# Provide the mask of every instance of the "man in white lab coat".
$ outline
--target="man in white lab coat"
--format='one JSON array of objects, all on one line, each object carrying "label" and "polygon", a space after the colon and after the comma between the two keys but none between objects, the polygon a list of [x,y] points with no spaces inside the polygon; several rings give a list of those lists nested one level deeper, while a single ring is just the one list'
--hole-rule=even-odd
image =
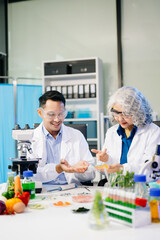
[{"label": "man in white lab coat", "polygon": [[94,179],[95,175],[94,164],[94,160],[89,150],[88,144],[83,135],[80,131],[64,125],[63,122],[67,114],[65,107],[65,98],[60,92],[56,91],[48,91],[39,98],[39,107],[37,111],[39,115],[44,121],[35,129],[33,138],[32,147],[33,152],[30,157],[43,158],[39,162],[37,170],[37,174],[35,176],[35,180],[50,184],[60,184],[75,183],[80,184],[80,182],[91,181]]},{"label": "man in white lab coat", "polygon": [[127,170],[131,172],[139,173],[140,168],[142,167],[146,160],[151,160],[156,150],[157,145],[160,144],[160,128],[152,122],[152,110],[148,102],[141,92],[135,88],[131,87],[122,87],[115,92],[110,98],[108,104],[108,112],[110,119],[112,123],[119,123],[109,128],[106,134],[105,142],[102,150],[91,149],[91,151],[95,153],[97,157],[101,162],[105,162],[109,165],[108,169],[108,173],[116,172],[122,169],[126,172]]}]

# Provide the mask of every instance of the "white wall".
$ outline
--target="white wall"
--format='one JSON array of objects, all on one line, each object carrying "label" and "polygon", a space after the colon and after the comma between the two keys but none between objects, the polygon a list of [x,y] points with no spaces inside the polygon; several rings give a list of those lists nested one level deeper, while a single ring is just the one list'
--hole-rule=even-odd
[{"label": "white wall", "polygon": [[115,0],[65,0],[35,0],[31,1],[9,4],[9,70],[10,76],[37,77],[42,77],[42,61],[49,60],[85,58],[86,57],[99,57],[103,60],[104,66],[104,70],[105,100],[105,104],[107,100],[108,92],[117,88],[117,68],[116,35],[116,15]]},{"label": "white wall", "polygon": [[159,113],[160,118],[160,0],[123,0],[122,9],[122,15],[123,19],[122,24],[122,35],[123,49],[124,83],[126,85],[130,85],[136,87],[146,96],[154,110]]},{"label": "white wall", "polygon": [[[99,56],[103,60],[104,70],[104,102],[107,103],[108,97],[118,88],[117,73],[116,12],[116,0],[31,0],[33,1],[22,2],[9,4],[9,72],[10,76],[19,77],[42,77],[42,61],[46,60],[67,59]],[[160,101],[159,91],[160,87],[160,30],[160,0],[122,0],[122,36],[124,76],[124,85],[128,85],[136,87],[147,97],[156,112],[160,113],[159,103]]]}]

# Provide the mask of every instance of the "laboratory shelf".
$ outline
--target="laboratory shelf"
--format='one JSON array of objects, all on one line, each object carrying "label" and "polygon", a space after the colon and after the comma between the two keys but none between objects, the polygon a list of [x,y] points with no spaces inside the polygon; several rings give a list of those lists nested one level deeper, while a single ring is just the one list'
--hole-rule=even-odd
[{"label": "laboratory shelf", "polygon": [[100,113],[103,112],[103,67],[101,59],[97,57],[91,57],[89,58],[77,59],[53,60],[43,62],[42,76],[43,82],[43,92],[52,90],[56,90],[62,93],[66,100],[66,108],[69,113],[73,114],[74,118],[66,118],[65,123],[70,122],[68,123],[78,124],[78,122],[82,123],[86,122],[87,126],[87,133],[88,139],[94,139],[92,140],[87,140],[93,145],[94,140],[96,142],[94,146],[98,149],[101,149],[100,142],[101,144],[101,138]]},{"label": "laboratory shelf", "polygon": [[66,74],[56,75],[52,76],[54,75],[49,75],[45,76],[45,79],[49,79],[52,80],[50,79],[57,80],[63,80],[67,79],[65,80],[80,79],[85,79],[83,78],[88,79],[92,79],[96,77],[96,73],[83,73],[78,74]]},{"label": "laboratory shelf", "polygon": [[97,138],[87,138],[87,141],[90,142],[96,142],[97,140]]},{"label": "laboratory shelf", "polygon": [[81,100],[83,102],[94,102],[98,99],[96,98],[74,98],[72,99],[66,99],[66,102],[70,102],[68,103],[72,102],[75,103],[80,101]]},{"label": "laboratory shelf", "polygon": [[66,122],[85,122],[88,121],[86,122],[91,121],[97,121],[97,118],[67,118],[63,121]]}]

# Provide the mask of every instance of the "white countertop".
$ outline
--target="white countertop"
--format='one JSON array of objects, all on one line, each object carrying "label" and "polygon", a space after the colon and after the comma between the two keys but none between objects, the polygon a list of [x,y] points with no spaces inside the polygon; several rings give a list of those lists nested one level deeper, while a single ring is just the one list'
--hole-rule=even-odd
[{"label": "white countertop", "polygon": [[[160,239],[160,224],[154,224],[148,225],[144,227],[138,228],[133,228],[117,223],[111,220],[108,227],[102,230],[94,230],[89,227],[89,223],[88,218],[89,213],[73,213],[71,209],[76,209],[83,206],[87,208],[91,208],[92,203],[78,203],[72,202],[72,196],[80,194],[94,194],[95,190],[97,189],[103,192],[104,187],[89,187],[90,191],[89,191],[83,187],[59,192],[54,192],[46,193],[44,190],[42,194],[38,194],[37,197],[42,197],[47,198],[43,200],[39,199],[30,200],[29,206],[30,205],[35,203],[39,203],[45,205],[45,208],[40,210],[36,209],[31,209],[27,207],[25,212],[20,214],[10,215],[0,215],[0,240],[19,240],[34,239],[38,240],[41,239],[50,240],[54,239],[63,240],[73,240],[71,239],[80,240],[90,239],[93,240],[106,240],[110,239],[119,240],[143,240]],[[64,202],[67,201],[72,203],[70,206],[62,207],[55,206],[52,204],[60,200]]]}]

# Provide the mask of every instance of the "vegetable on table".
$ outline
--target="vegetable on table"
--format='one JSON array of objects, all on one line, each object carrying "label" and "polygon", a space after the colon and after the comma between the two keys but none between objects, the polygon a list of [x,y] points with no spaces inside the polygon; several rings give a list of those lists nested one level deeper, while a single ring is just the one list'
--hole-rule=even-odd
[{"label": "vegetable on table", "polygon": [[0,196],[0,200],[4,202],[4,204],[7,200],[7,198],[3,196]]},{"label": "vegetable on table", "polygon": [[9,213],[13,213],[14,211],[14,209],[13,208],[16,203],[21,202],[23,201],[18,198],[12,198],[10,199],[9,199],[5,202],[6,208],[7,209]]},{"label": "vegetable on table", "polygon": [[20,192],[22,192],[22,187],[21,183],[20,176],[17,175],[15,178],[14,187],[15,196]]},{"label": "vegetable on table", "polygon": [[3,192],[2,195],[3,196],[7,199],[9,199],[13,198],[15,194],[13,190],[11,191]]},{"label": "vegetable on table", "polygon": [[0,200],[0,215],[3,214],[6,209],[6,206],[4,202]]},{"label": "vegetable on table", "polygon": [[68,202],[66,202],[62,203],[64,202],[60,201],[56,202],[58,203],[53,203],[53,205],[58,206],[67,206],[72,204]]},{"label": "vegetable on table", "polygon": [[16,198],[17,198],[21,200],[25,205],[26,206],[27,206],[30,199],[30,193],[28,192],[19,192],[21,191],[17,192],[16,196],[15,194]]},{"label": "vegetable on table", "polygon": [[22,202],[17,202],[19,203],[14,204],[13,209],[16,213],[20,213],[24,212],[25,208],[25,204]]},{"label": "vegetable on table", "polygon": [[44,209],[46,206],[42,204],[32,204],[28,206],[30,207],[28,208],[35,209]]},{"label": "vegetable on table", "polygon": [[85,207],[80,207],[77,209],[71,210],[75,213],[86,213],[91,209],[83,208]]}]

